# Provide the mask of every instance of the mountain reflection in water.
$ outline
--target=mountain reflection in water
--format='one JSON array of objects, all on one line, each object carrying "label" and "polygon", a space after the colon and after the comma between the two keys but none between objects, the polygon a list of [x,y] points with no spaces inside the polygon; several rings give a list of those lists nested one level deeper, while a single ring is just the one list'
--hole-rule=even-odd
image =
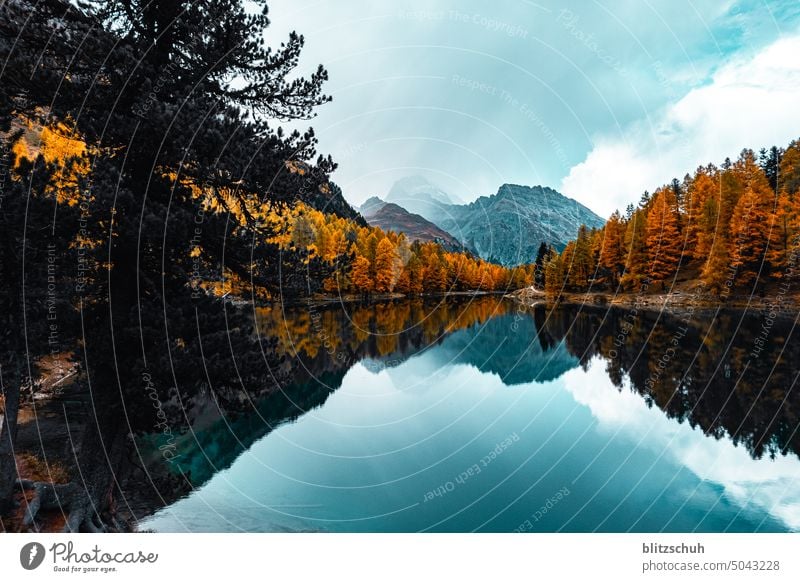
[{"label": "mountain reflection in water", "polygon": [[[527,520],[533,531],[569,531],[769,531],[800,528],[800,505],[793,479],[800,472],[795,363],[800,342],[792,341],[792,322],[776,319],[765,342],[759,341],[762,317],[738,312],[696,315],[690,320],[658,313],[571,307],[523,309],[514,302],[492,296],[442,301],[410,301],[294,308],[259,308],[255,314],[257,333],[278,338],[270,346],[273,377],[289,379],[267,395],[227,409],[210,389],[194,394],[188,429],[174,439],[175,461],[164,464],[156,453],[165,435],[141,437],[140,445],[153,451],[148,469],[159,479],[185,479],[196,491],[162,510],[142,526],[166,530],[205,530],[336,529],[365,531],[478,530],[513,531]],[[512,433],[520,437],[492,466],[442,497],[437,513],[424,495],[461,474]],[[538,507],[565,486],[571,492],[547,518],[530,522]],[[196,517],[200,501],[216,519]],[[301,511],[279,511],[275,498]]]}]

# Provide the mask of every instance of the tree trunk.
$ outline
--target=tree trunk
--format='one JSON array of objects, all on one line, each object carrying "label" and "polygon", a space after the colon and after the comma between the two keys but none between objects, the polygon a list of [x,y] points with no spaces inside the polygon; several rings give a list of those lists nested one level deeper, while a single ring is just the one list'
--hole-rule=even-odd
[{"label": "tree trunk", "polygon": [[43,482],[19,481],[20,488],[34,491],[35,495],[28,504],[22,524],[35,530],[37,513],[41,510],[57,510],[67,515],[64,530],[68,532],[93,532],[120,531],[128,529],[124,524],[120,525],[115,517],[114,492],[117,484],[116,476],[124,456],[126,432],[122,428],[118,407],[109,406],[113,390],[104,390],[93,403],[94,414],[90,414],[84,429],[79,451],[76,451],[76,466],[72,481],[66,484],[55,484]]},{"label": "tree trunk", "polygon": [[2,425],[0,429],[0,516],[6,515],[14,506],[13,496],[17,477],[17,471],[15,455],[15,444],[17,429],[17,420],[19,407],[20,389],[19,382],[14,381],[12,386],[7,386],[2,367],[0,365],[0,389],[4,398],[5,408]]}]

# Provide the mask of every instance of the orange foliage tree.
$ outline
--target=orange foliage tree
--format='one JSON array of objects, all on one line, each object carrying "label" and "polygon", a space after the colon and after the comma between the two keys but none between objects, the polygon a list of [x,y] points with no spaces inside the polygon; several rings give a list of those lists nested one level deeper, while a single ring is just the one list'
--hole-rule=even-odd
[{"label": "orange foliage tree", "polygon": [[[629,205],[624,216],[615,211],[603,227],[591,234],[582,226],[575,240],[567,244],[561,253],[544,264],[536,280],[544,278],[544,287],[551,295],[565,289],[582,291],[598,287],[615,289],[618,284],[631,291],[647,280],[663,281],[685,269],[684,281],[689,280],[716,294],[727,294],[737,287],[743,288],[757,282],[764,285],[787,277],[794,256],[800,251],[800,142],[793,140],[786,149],[776,148],[762,151],[760,158],[746,148],[734,163],[728,159],[719,167],[712,165],[701,167],[681,182],[676,180],[656,190],[654,195],[644,192],[637,206]],[[596,277],[588,276],[596,264]]]},{"label": "orange foliage tree", "polygon": [[649,256],[649,269],[651,278],[656,281],[662,281],[675,274],[681,257],[683,241],[679,231],[678,224],[677,202],[672,189],[665,188],[656,191],[647,218],[646,230],[647,234],[647,245]]},{"label": "orange foliage tree", "polygon": [[410,243],[404,234],[384,231],[376,227],[363,227],[347,219],[325,213],[299,203],[290,208],[278,207],[259,209],[258,216],[266,222],[275,234],[269,241],[294,250],[307,250],[309,259],[320,258],[335,267],[335,275],[323,280],[323,290],[327,292],[384,293],[396,292],[405,294],[436,293],[452,291],[501,291],[518,289],[532,284],[534,271],[533,265],[508,268],[493,264],[465,253],[448,252],[435,242]]}]

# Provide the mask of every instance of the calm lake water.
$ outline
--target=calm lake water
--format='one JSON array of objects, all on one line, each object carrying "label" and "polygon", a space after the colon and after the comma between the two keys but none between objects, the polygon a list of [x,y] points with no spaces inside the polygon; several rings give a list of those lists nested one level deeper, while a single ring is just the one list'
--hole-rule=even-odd
[{"label": "calm lake water", "polygon": [[766,318],[737,312],[678,317],[631,311],[565,307],[550,311],[542,307],[523,310],[509,300],[485,297],[438,303],[421,301],[290,310],[260,309],[256,317],[260,333],[280,336],[273,349],[282,354],[290,379],[278,391],[235,414],[201,412],[180,440],[170,471],[191,481],[194,490],[142,521],[140,528],[161,531],[557,532],[776,531],[800,530],[800,443],[796,381],[800,341],[792,339],[793,322]]}]

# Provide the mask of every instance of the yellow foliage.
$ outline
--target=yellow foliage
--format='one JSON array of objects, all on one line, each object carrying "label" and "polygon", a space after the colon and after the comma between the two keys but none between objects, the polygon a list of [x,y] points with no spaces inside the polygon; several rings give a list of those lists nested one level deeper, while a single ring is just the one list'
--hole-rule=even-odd
[{"label": "yellow foliage", "polygon": [[[286,250],[306,250],[311,258],[318,257],[332,265],[340,266],[338,275],[325,281],[323,287],[326,292],[334,291],[368,293],[397,291],[403,293],[438,292],[474,290],[493,291],[519,288],[532,284],[532,269],[527,267],[508,269],[462,253],[445,252],[440,245],[432,242],[411,246],[404,235],[385,231],[377,227],[362,227],[353,221],[317,210],[299,202],[292,208],[270,207],[264,212],[262,221],[269,226],[274,234],[268,241]],[[351,262],[350,253],[355,255]]]},{"label": "yellow foliage", "polygon": [[293,160],[289,160],[285,162],[285,167],[292,173],[298,174],[302,176],[307,173],[307,166],[304,162]]},{"label": "yellow foliage", "polygon": [[[362,293],[397,291],[407,293],[483,290],[488,291],[515,288],[529,284],[529,270],[509,270],[462,253],[447,253],[437,243],[410,244],[404,235],[359,225],[355,221],[322,212],[302,203],[287,205],[264,201],[254,195],[241,196],[235,189],[238,185],[226,188],[203,184],[170,168],[159,168],[161,175],[189,192],[206,213],[228,213],[243,227],[251,218],[272,234],[267,241],[287,251],[305,251],[309,261],[319,259],[333,267],[334,274],[323,281],[325,292]],[[81,181],[91,171],[89,155],[93,149],[77,134],[70,119],[46,124],[25,119],[14,122],[25,132],[12,146],[17,163],[41,159],[54,167],[53,176],[44,193],[54,196],[59,204],[75,205],[93,202]],[[249,286],[226,272],[222,281],[204,281],[199,285],[208,292],[220,296],[230,293],[240,295],[249,290]],[[286,161],[287,171],[303,176],[310,171],[310,167],[302,161]],[[79,234],[71,244],[93,249],[102,242],[89,240]],[[201,256],[202,248],[195,246],[187,251],[194,260]],[[319,185],[320,193],[331,193],[331,185],[326,182]]]},{"label": "yellow foliage", "polygon": [[24,159],[33,162],[40,154],[46,163],[54,165],[55,169],[52,182],[44,192],[48,195],[55,195],[59,203],[74,206],[80,203],[79,179],[90,172],[89,160],[85,157],[88,151],[87,144],[75,133],[70,120],[45,125],[26,119],[15,122],[25,129],[23,136],[12,145],[16,168]]},{"label": "yellow foliage", "polygon": [[65,123],[60,123],[55,126],[44,126],[41,131],[40,137],[41,141],[41,152],[47,163],[64,162],[71,158],[83,156],[87,150],[86,144],[81,140],[68,135],[71,131]]}]

